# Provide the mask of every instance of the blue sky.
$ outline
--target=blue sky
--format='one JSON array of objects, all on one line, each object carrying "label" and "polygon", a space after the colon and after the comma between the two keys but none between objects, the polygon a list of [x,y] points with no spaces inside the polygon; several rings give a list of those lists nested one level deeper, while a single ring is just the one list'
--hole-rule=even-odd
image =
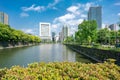
[{"label": "blue sky", "polygon": [[83,21],[83,19],[87,19],[87,13],[90,6],[98,6],[98,5],[102,6],[102,23],[103,25],[108,24],[117,23],[120,15],[120,0],[1,0],[0,3],[0,11],[7,13],[9,16],[9,23],[13,28],[21,30],[28,33],[37,34],[38,36],[39,28],[39,22],[50,22],[51,24],[52,31],[55,31],[56,33],[60,32],[60,31],[64,24],[66,24],[70,26],[71,32],[72,33],[77,29],[77,25]]}]

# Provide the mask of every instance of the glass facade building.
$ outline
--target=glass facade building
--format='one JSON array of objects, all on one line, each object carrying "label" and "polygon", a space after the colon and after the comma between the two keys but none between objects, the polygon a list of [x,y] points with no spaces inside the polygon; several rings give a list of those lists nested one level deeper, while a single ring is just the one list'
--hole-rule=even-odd
[{"label": "glass facade building", "polygon": [[7,24],[8,24],[8,15],[5,13],[4,12],[0,12],[0,23]]},{"label": "glass facade building", "polygon": [[102,7],[100,6],[96,6],[98,7],[90,7],[88,13],[88,20],[96,20],[98,28],[96,29],[101,29],[102,27]]}]

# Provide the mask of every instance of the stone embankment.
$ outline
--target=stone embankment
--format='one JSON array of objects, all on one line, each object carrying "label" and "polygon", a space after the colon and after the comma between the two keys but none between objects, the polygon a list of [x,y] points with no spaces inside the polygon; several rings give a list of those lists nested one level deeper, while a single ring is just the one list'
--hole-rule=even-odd
[{"label": "stone embankment", "polygon": [[104,62],[106,60],[112,58],[110,59],[115,59],[117,64],[119,64],[120,66],[120,52],[109,50],[105,50],[94,48],[85,47],[78,45],[68,44],[64,44],[66,45],[73,50],[75,50],[75,51],[80,53],[98,62]]},{"label": "stone embankment", "polygon": [[16,43],[4,42],[0,42],[0,49],[4,49],[11,48],[21,47],[30,46],[38,44],[39,43],[22,43],[18,42],[20,43]]}]

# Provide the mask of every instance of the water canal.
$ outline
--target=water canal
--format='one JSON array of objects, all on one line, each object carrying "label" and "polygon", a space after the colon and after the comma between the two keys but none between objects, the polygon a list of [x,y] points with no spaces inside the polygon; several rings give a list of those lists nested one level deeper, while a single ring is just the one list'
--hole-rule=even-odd
[{"label": "water canal", "polygon": [[77,61],[78,62],[88,63],[95,62],[90,59],[84,56],[79,53],[77,53],[71,50],[64,45],[60,44],[39,44],[41,45],[26,47],[18,48],[6,49],[0,50],[0,68],[1,68],[5,67],[10,68],[11,66],[18,65],[26,67],[28,63],[29,64],[35,62],[60,62],[64,61],[75,62]]}]

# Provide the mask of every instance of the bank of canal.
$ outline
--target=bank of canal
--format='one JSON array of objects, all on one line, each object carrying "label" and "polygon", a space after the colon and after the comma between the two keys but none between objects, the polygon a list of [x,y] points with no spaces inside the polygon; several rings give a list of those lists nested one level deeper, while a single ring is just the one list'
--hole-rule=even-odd
[{"label": "bank of canal", "polygon": [[26,67],[28,63],[29,64],[35,62],[60,62],[65,61],[74,62],[78,61],[77,62],[89,63],[93,63],[94,61],[84,56],[79,53],[77,53],[71,50],[64,45],[60,44],[39,44],[41,45],[26,47],[18,48],[6,49],[0,50],[0,68],[8,67],[6,68],[8,68],[14,65],[18,65]]}]

